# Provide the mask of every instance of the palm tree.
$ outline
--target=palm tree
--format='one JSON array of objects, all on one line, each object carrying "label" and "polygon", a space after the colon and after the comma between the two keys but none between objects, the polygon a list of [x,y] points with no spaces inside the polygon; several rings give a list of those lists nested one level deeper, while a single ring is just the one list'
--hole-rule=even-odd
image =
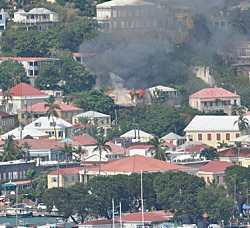
[{"label": "palm tree", "polygon": [[218,142],[218,147],[216,148],[220,149],[225,148],[229,148],[233,146],[231,145],[230,145],[223,140],[222,142]]},{"label": "palm tree", "polygon": [[14,86],[15,86],[21,82],[21,76],[19,75],[12,77],[10,80],[11,85]]},{"label": "palm tree", "polygon": [[1,145],[3,148],[2,160],[3,162],[8,161],[16,160],[20,155],[20,149],[18,145],[18,142],[14,140],[14,135],[7,135],[9,136],[5,139],[3,139],[4,143],[5,144]]},{"label": "palm tree", "polygon": [[[74,135],[82,135],[87,132],[87,124],[90,123],[90,119],[87,117],[81,117],[77,118],[79,119],[79,126],[80,124],[79,128],[77,127],[74,132]],[[82,126],[83,124],[83,128]]]},{"label": "palm tree", "polygon": [[153,138],[149,140],[148,144],[151,145],[153,145],[149,148],[149,152],[153,152],[154,154],[154,158],[159,160],[166,161],[167,155],[166,156],[166,151],[167,147],[165,145],[163,148],[162,143],[163,143],[162,140],[158,139],[160,138],[156,136],[156,137]]},{"label": "palm tree", "polygon": [[44,105],[45,108],[49,108],[48,109],[46,113],[47,117],[48,115],[48,119],[52,118],[54,129],[54,135],[57,140],[57,136],[55,126],[56,128],[55,124],[54,117],[59,117],[57,111],[57,110],[61,110],[60,106],[59,105],[55,103],[55,97],[52,95],[50,95],[48,99],[45,99],[46,103]]},{"label": "palm tree", "polygon": [[95,139],[96,141],[95,146],[96,146],[93,150],[93,152],[98,151],[99,151],[99,176],[100,174],[101,159],[102,153],[103,151],[110,152],[112,150],[110,146],[106,144],[108,141],[104,136],[96,135]]},{"label": "palm tree", "polygon": [[36,175],[36,171],[31,169],[29,169],[26,174],[26,176],[29,180],[30,178],[32,189],[33,187],[33,179],[34,179]]},{"label": "palm tree", "polygon": [[203,148],[200,153],[200,157],[205,157],[207,161],[208,160],[218,160],[219,156],[217,150],[215,148],[211,147],[209,148]]},{"label": "palm tree", "polygon": [[83,160],[81,158],[83,154],[87,153],[87,150],[82,148],[80,145],[79,146],[73,149],[73,153],[77,155],[74,155],[75,159],[75,161],[80,162]]},{"label": "palm tree", "polygon": [[3,96],[3,98],[1,102],[1,103],[5,108],[5,112],[8,113],[9,113],[9,101],[12,101],[13,99],[13,93],[9,92],[11,91],[9,90],[5,92]]},{"label": "palm tree", "polygon": [[65,156],[66,160],[66,167],[68,166],[68,162],[70,157],[72,156],[73,150],[72,145],[70,144],[64,143],[64,147],[62,149],[61,154],[63,154]]},{"label": "palm tree", "polygon": [[239,119],[234,122],[234,125],[237,124],[238,124],[239,131],[241,132],[241,135],[247,135],[249,130],[249,120],[245,117],[242,115],[241,114],[238,118]]}]

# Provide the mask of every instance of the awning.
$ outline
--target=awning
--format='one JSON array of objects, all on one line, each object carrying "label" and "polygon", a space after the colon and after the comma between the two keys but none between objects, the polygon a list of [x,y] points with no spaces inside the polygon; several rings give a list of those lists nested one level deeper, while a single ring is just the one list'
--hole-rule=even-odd
[{"label": "awning", "polygon": [[17,185],[11,182],[7,182],[9,183],[2,184],[2,187],[13,187]]}]

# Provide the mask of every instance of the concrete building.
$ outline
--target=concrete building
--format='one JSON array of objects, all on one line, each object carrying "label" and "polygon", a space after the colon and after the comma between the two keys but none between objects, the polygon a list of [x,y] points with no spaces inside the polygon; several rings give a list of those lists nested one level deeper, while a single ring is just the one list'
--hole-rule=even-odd
[{"label": "concrete building", "polygon": [[35,79],[37,76],[42,65],[48,63],[52,63],[56,66],[59,66],[59,59],[55,58],[36,57],[0,57],[0,63],[7,60],[12,60],[22,64],[26,72],[27,76],[30,80],[31,85],[34,86],[35,84]]},{"label": "concrete building", "polygon": [[97,4],[96,8],[97,16],[96,18],[102,30],[110,31],[121,30],[142,30],[156,28],[157,26],[157,5],[146,1],[138,0],[112,0],[114,1],[109,1],[101,4]]},{"label": "concrete building", "polygon": [[6,132],[10,131],[15,128],[15,115],[11,115],[2,111],[0,111],[0,134],[6,133]]},{"label": "concrete building", "polygon": [[210,112],[222,110],[223,111],[229,115],[231,114],[231,110],[233,105],[237,105],[240,106],[241,104],[240,96],[235,93],[233,93],[222,88],[205,88],[189,96],[189,105],[193,108],[197,109],[200,111],[206,112]]},{"label": "concrete building", "polygon": [[[223,141],[229,144],[231,140],[238,138],[240,135],[238,124],[236,123],[238,119],[238,116],[202,116],[196,115],[184,130],[189,139],[195,141],[199,141],[204,143],[210,146],[217,148],[218,144],[218,143]],[[250,116],[245,116],[245,118],[247,118],[250,122]]]}]

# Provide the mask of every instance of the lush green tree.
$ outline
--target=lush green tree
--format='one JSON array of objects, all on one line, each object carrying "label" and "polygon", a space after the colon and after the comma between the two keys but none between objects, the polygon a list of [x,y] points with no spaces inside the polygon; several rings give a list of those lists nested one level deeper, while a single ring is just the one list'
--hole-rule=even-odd
[{"label": "lush green tree", "polygon": [[225,224],[228,224],[229,220],[231,216],[231,212],[233,211],[234,203],[234,201],[232,197],[228,197],[228,194],[226,189],[222,186],[217,186],[215,189],[213,186],[209,186],[199,192],[198,195],[198,203],[200,207],[203,214],[207,212],[208,218],[205,220],[207,220],[211,223],[213,223],[220,224],[223,219]]},{"label": "lush green tree", "polygon": [[37,174],[35,170],[29,169],[26,174],[26,176],[29,180],[30,178],[32,189],[33,187],[33,181]]},{"label": "lush green tree", "polygon": [[73,151],[74,160],[77,162],[81,163],[82,159],[82,157],[85,153],[89,152],[85,149],[84,150],[80,144],[78,147],[73,148],[72,153]]},{"label": "lush green tree", "polygon": [[2,160],[3,162],[7,161],[16,160],[22,158],[22,153],[20,151],[19,145],[17,141],[14,140],[14,136],[12,135],[8,135],[6,139],[3,139],[4,143],[4,144],[0,146],[3,147]]},{"label": "lush green tree", "polygon": [[5,60],[7,61],[3,61],[0,65],[0,75],[1,73],[0,82],[0,86],[3,91],[5,91],[9,89],[9,87],[14,86],[13,79],[18,76],[20,77],[20,82],[30,83],[29,82],[29,80],[27,76],[24,68],[22,64],[12,60]]},{"label": "lush green tree", "polygon": [[39,89],[47,90],[50,89],[56,89],[59,87],[58,84],[60,80],[60,77],[59,70],[54,64],[48,63],[47,64],[43,64],[36,78],[35,83],[36,87]]},{"label": "lush green tree", "polygon": [[30,146],[28,142],[25,141],[21,146],[21,150],[23,150],[24,158],[28,161],[30,161],[30,153],[29,149],[30,151]]},{"label": "lush green tree", "polygon": [[157,202],[161,205],[164,210],[172,210],[176,218],[183,217],[188,218],[191,222],[196,218],[200,218],[202,215],[198,202],[197,197],[200,190],[204,189],[205,185],[205,181],[199,177],[183,172],[168,172],[163,174],[156,177],[154,181],[154,189],[157,195]]},{"label": "lush green tree", "polygon": [[166,149],[168,148],[161,146],[162,142],[159,138],[159,137],[156,136],[147,143],[152,146],[149,148],[149,152],[153,153],[154,154],[154,158],[157,159],[164,161],[166,161],[167,156],[166,153]]},{"label": "lush green tree", "polygon": [[215,148],[211,147],[210,148],[206,148],[202,149],[202,151],[200,153],[200,157],[205,157],[207,161],[208,160],[218,160],[219,156],[217,150]]},{"label": "lush green tree", "polygon": [[103,90],[89,90],[91,91],[86,91],[79,93],[77,93],[72,95],[74,104],[78,107],[84,109],[85,111],[89,111],[91,110],[101,112],[107,114],[113,114],[116,106],[115,107],[114,101],[112,98],[106,95],[105,94]]},{"label": "lush green tree", "polygon": [[2,101],[1,102],[2,106],[5,107],[5,111],[6,113],[10,113],[11,111],[9,108],[10,104],[8,103],[13,100],[13,93],[9,92],[11,91],[9,90],[5,92],[4,92]]},{"label": "lush green tree", "polygon": [[225,178],[227,188],[230,196],[233,197],[235,203],[237,203],[237,205],[235,205],[236,208],[239,207],[241,211],[242,206],[246,201],[247,196],[246,195],[246,188],[247,186],[243,183],[246,181],[250,181],[250,171],[248,168],[240,166],[234,165],[236,166],[231,166],[227,168],[225,172],[226,176],[226,180]]},{"label": "lush green tree", "polygon": [[54,118],[54,117],[58,117],[57,109],[58,110],[60,110],[61,109],[59,105],[55,103],[55,97],[53,95],[49,95],[51,96],[47,99],[45,99],[46,104],[45,102],[44,107],[47,108],[49,109],[46,112],[47,117],[48,115],[48,119],[52,118],[54,129],[54,136],[57,140],[56,128],[55,130],[56,124]]},{"label": "lush green tree", "polygon": [[245,117],[242,115],[241,114],[238,118],[239,119],[234,122],[234,125],[237,124],[238,124],[239,131],[241,132],[241,135],[247,135],[249,132],[249,120]]},{"label": "lush green tree", "polygon": [[101,166],[101,161],[102,153],[103,151],[108,152],[110,152],[112,150],[110,146],[108,144],[107,146],[108,139],[107,139],[102,135],[96,135],[95,137],[96,143],[94,144],[95,148],[94,147],[93,152],[98,151],[99,153],[99,164],[98,171],[99,169],[99,174],[100,176]]}]

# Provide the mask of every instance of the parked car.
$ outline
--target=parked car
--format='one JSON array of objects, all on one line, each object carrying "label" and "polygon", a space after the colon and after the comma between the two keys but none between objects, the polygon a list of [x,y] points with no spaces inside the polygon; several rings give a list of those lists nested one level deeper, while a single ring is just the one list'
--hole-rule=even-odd
[{"label": "parked car", "polygon": [[54,212],[58,212],[58,209],[54,206],[53,206],[51,211]]},{"label": "parked car", "polygon": [[21,203],[17,205],[17,208],[32,209],[33,207],[32,206],[25,203]]},{"label": "parked car", "polygon": [[40,203],[37,205],[37,209],[40,210],[46,210],[47,208],[47,207],[44,203]]}]

